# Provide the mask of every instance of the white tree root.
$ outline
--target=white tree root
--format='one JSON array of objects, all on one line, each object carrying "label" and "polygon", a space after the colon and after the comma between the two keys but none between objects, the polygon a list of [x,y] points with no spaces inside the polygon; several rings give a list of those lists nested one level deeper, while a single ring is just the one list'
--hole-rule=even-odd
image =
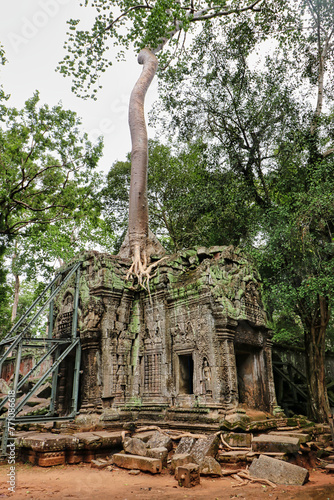
[{"label": "white tree root", "polygon": [[150,295],[149,283],[150,279],[154,277],[157,273],[151,274],[152,270],[158,266],[161,262],[167,258],[166,256],[151,264],[147,267],[147,259],[146,252],[140,252],[140,245],[135,245],[132,260],[132,264],[126,275],[126,280],[129,280],[133,278],[137,278],[139,285],[143,288],[148,291],[149,295]]}]

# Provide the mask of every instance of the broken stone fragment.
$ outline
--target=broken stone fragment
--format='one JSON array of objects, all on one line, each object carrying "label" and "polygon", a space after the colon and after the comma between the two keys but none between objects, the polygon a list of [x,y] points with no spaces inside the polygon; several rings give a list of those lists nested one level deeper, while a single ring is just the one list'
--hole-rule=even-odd
[{"label": "broken stone fragment", "polygon": [[116,466],[132,470],[133,469],[137,469],[155,474],[161,472],[162,468],[162,461],[154,458],[144,457],[134,455],[130,455],[119,453],[113,455],[113,462]]},{"label": "broken stone fragment", "polygon": [[199,464],[189,463],[182,466],[177,467],[175,477],[177,479],[179,486],[190,488],[200,484],[200,477]]},{"label": "broken stone fragment", "polygon": [[190,453],[190,452],[196,441],[196,439],[191,437],[182,437],[175,451],[175,454],[185,454]]},{"label": "broken stone fragment", "polygon": [[104,469],[102,468],[110,467],[113,462],[113,460],[109,460],[97,459],[98,460],[93,459],[92,461],[91,459],[91,468]]},{"label": "broken stone fragment", "polygon": [[216,457],[219,447],[220,441],[219,436],[213,435],[206,438],[202,438],[198,439],[192,448],[190,452],[192,458],[194,463],[201,464],[205,457],[208,456]]},{"label": "broken stone fragment", "polygon": [[148,440],[147,445],[148,448],[158,448],[162,447],[167,448],[168,451],[171,451],[173,447],[173,443],[170,437],[163,434],[157,431],[152,437],[152,438]]},{"label": "broken stone fragment", "polygon": [[142,456],[146,456],[147,452],[146,444],[141,440],[137,438],[133,438],[127,437],[129,438],[125,438],[123,445],[124,451],[129,454],[134,455]]},{"label": "broken stone fragment", "polygon": [[147,456],[151,458],[156,458],[162,461],[162,465],[163,467],[167,467],[167,462],[168,452],[167,448],[161,447],[157,448],[155,448],[147,449]]},{"label": "broken stone fragment", "polygon": [[172,472],[173,474],[177,467],[187,464],[192,462],[192,456],[191,458],[190,454],[176,454],[172,457],[171,462],[171,474]]},{"label": "broken stone fragment", "polygon": [[260,455],[259,459],[254,459],[249,468],[249,473],[252,477],[266,479],[277,484],[294,485],[303,485],[308,480],[309,474],[308,470],[302,467],[295,465],[263,455]]},{"label": "broken stone fragment", "polygon": [[213,457],[209,456],[205,457],[200,466],[200,474],[202,475],[219,476],[219,478],[222,474],[221,466],[220,465]]}]

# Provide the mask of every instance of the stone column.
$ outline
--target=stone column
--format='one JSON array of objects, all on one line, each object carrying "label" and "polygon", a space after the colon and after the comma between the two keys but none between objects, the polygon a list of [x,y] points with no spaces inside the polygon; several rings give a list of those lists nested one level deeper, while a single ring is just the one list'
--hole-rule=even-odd
[{"label": "stone column", "polygon": [[87,411],[94,412],[102,410],[101,387],[101,358],[100,353],[101,331],[100,329],[88,329],[81,332],[82,357],[82,361],[81,365],[83,368],[81,389],[82,403],[80,411],[82,412]]},{"label": "stone column", "polygon": [[222,402],[230,408],[237,407],[238,405],[238,390],[237,373],[235,356],[234,345],[234,341],[235,331],[225,328],[216,332],[220,343],[221,363],[221,380],[222,388],[221,392],[222,398]]},{"label": "stone column", "polygon": [[275,389],[273,373],[272,356],[272,348],[273,342],[268,337],[265,341],[263,351],[265,363],[266,371],[268,394],[268,399],[270,410],[272,414],[282,413],[281,408],[277,404],[276,393]]}]

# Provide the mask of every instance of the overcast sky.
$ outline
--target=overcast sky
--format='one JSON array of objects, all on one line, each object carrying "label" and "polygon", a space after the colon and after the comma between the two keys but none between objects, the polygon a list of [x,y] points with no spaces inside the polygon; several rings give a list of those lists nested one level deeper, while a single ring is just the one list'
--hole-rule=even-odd
[{"label": "overcast sky", "polygon": [[[54,70],[65,53],[63,48],[67,29],[66,21],[72,18],[81,19],[86,28],[93,18],[94,11],[79,6],[81,0],[8,0],[2,4],[2,15],[0,21],[0,41],[4,46],[8,62],[1,70],[1,79],[5,92],[11,95],[9,105],[22,107],[25,101],[32,96],[35,90],[39,90],[42,104],[46,103],[52,106],[62,101],[64,108],[74,110],[82,118],[83,126],[93,140],[99,135],[104,136],[104,156],[100,163],[100,168],[107,172],[114,161],[124,159],[127,152],[131,150],[130,136],[127,118],[129,97],[134,84],[141,72],[142,67],[137,64],[136,55],[129,51],[126,62],[114,62],[113,66],[107,70],[100,82],[103,86],[97,101],[80,99],[71,92],[71,78],[65,78]],[[145,105],[146,112],[148,112],[157,94],[157,84],[156,79],[149,89]],[[154,137],[154,131],[149,130],[150,137]]]}]

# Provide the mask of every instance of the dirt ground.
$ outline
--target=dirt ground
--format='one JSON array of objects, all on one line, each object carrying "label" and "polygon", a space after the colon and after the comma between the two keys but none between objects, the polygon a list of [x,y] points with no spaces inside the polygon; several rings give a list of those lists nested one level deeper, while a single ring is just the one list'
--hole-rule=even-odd
[{"label": "dirt ground", "polygon": [[208,500],[234,500],[253,499],[290,500],[334,500],[334,474],[315,471],[310,473],[310,481],[303,486],[278,486],[274,488],[257,484],[233,487],[237,482],[229,477],[223,478],[201,478],[201,484],[194,488],[188,489],[179,487],[173,476],[167,471],[159,475],[144,473],[134,476],[125,470],[115,469],[113,471],[92,469],[89,464],[76,465],[68,465],[45,468],[23,464],[16,464],[16,492],[12,493],[8,491],[7,479],[8,465],[0,465],[0,498],[36,500],[56,499],[105,500],[165,500],[169,499]]}]

